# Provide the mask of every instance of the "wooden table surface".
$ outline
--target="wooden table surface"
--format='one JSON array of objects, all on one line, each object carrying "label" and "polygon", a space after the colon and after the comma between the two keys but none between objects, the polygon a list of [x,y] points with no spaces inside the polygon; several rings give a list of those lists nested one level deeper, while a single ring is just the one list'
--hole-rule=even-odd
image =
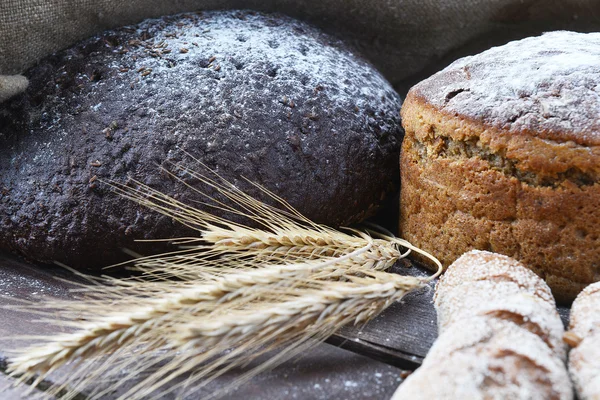
[{"label": "wooden table surface", "polygon": [[[408,295],[365,326],[350,326],[342,328],[338,333],[300,358],[288,362],[271,371],[258,376],[240,387],[225,394],[222,399],[285,399],[388,399],[407,373],[419,366],[437,335],[436,318],[432,300],[434,281],[430,289]],[[42,335],[51,333],[48,327],[35,321],[34,316],[9,309],[15,299],[38,299],[43,296],[70,298],[69,286],[57,278],[73,279],[68,272],[57,267],[35,266],[13,256],[0,254],[0,347],[0,371],[5,371],[8,350],[33,343],[15,339],[20,335]],[[10,388],[11,378],[0,372],[0,398],[10,400],[31,398],[26,387]],[[409,261],[403,260],[394,267],[394,271],[401,274],[420,275],[429,274]],[[224,386],[236,376],[235,370],[204,388],[198,395],[207,395]],[[558,309],[566,323],[569,309],[563,307]],[[106,399],[114,399],[119,393],[115,393]]]}]

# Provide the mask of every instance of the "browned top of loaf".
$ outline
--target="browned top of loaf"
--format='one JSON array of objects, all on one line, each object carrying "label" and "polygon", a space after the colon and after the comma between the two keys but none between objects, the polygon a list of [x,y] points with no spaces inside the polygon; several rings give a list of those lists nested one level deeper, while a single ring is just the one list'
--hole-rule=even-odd
[{"label": "browned top of loaf", "polygon": [[445,114],[479,122],[487,126],[501,129],[515,135],[535,136],[541,139],[563,143],[571,141],[578,145],[589,146],[600,145],[600,33],[586,34],[562,31],[558,31],[509,43],[503,46],[493,48],[474,56],[462,58],[413,88],[407,97],[421,100]]}]

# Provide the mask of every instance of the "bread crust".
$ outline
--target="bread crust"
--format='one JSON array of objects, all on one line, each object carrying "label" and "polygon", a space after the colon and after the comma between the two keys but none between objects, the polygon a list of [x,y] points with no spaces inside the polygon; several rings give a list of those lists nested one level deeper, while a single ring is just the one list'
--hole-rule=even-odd
[{"label": "bread crust", "polygon": [[[469,249],[480,249],[501,253],[518,259],[546,280],[559,302],[571,301],[587,284],[600,280],[600,165],[600,86],[591,87],[592,72],[596,70],[595,83],[600,85],[600,62],[595,66],[583,65],[579,71],[574,64],[565,67],[565,74],[547,72],[548,76],[569,89],[555,94],[553,87],[543,87],[544,81],[535,82],[528,96],[520,100],[518,91],[504,94],[500,88],[511,78],[499,76],[496,53],[504,54],[508,63],[517,62],[518,49],[536,48],[552,39],[590,41],[589,47],[600,56],[600,35],[574,34],[563,32],[513,43],[502,53],[502,47],[459,61],[410,90],[402,109],[403,126],[406,132],[401,155],[401,190],[400,230],[405,239],[437,256],[446,267]],[[561,108],[559,118],[544,118],[540,108],[529,103],[532,99],[541,102],[553,100],[555,96],[564,97],[566,111]],[[544,53],[524,57],[522,71],[544,61]],[[512,111],[531,105],[529,115],[513,119]],[[485,98],[485,90],[502,92]],[[570,104],[566,96],[583,96]],[[558,50],[557,44],[546,50],[551,53]],[[489,75],[498,74],[497,82],[490,80]],[[502,102],[510,102],[514,107],[503,107]],[[492,87],[480,88],[484,83]],[[485,103],[475,105],[477,99]]]},{"label": "bread crust", "polygon": [[600,92],[598,75],[600,71],[600,33],[585,34],[565,31],[559,31],[508,43],[504,46],[494,47],[474,56],[461,58],[433,76],[416,85],[412,90],[413,94],[425,100],[435,108],[449,115],[459,115],[470,121],[481,122],[504,133],[500,136],[494,135],[501,143],[503,139],[513,140],[520,137],[531,139],[535,137],[553,144],[570,142],[586,147],[600,145],[600,121],[598,111]]},{"label": "bread crust", "polygon": [[564,362],[566,358],[566,347],[562,340],[564,328],[548,286],[538,277],[520,263],[503,255],[474,250],[463,255],[450,266],[447,272],[438,282],[434,299],[440,335],[427,355],[421,367],[400,386],[392,399],[573,399],[573,391]]},{"label": "bread crust", "polygon": [[573,398],[572,391],[566,369],[563,364],[538,336],[509,322],[481,317],[476,317],[449,327],[434,344],[422,366],[403,383],[395,394],[392,400],[414,399],[539,399],[568,400]]},{"label": "bread crust", "polygon": [[575,300],[571,312],[569,338],[577,340],[571,342],[574,347],[569,354],[569,371],[580,400],[600,400],[600,315],[598,311],[600,307],[600,283],[596,283],[585,288]]}]

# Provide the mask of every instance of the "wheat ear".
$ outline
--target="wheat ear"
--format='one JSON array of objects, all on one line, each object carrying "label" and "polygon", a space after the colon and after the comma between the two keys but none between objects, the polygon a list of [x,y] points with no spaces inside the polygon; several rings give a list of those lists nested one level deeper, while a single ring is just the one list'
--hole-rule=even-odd
[{"label": "wheat ear", "polygon": [[[418,278],[376,273],[367,278],[354,278],[352,282],[338,282],[316,285],[311,288],[306,288],[297,296],[289,294],[279,302],[258,304],[250,310],[238,310],[214,320],[194,319],[183,325],[180,334],[176,337],[175,346],[181,349],[180,355],[133,387],[124,397],[142,398],[148,396],[159,397],[179,388],[171,383],[183,374],[192,373],[185,381],[197,390],[217,376],[234,367],[246,364],[261,354],[278,349],[285,349],[284,355],[265,363],[264,368],[270,368],[297,353],[293,349],[304,349],[307,343],[312,345],[323,340],[348,323],[364,323],[407,294],[423,286],[423,281]],[[251,371],[238,379],[245,380],[260,371]],[[227,355],[207,364],[210,359],[226,351]]]},{"label": "wheat ear", "polygon": [[121,194],[198,230],[202,237],[177,239],[183,248],[168,254],[141,258],[136,261],[135,267],[144,273],[144,277],[92,279],[97,285],[80,289],[85,297],[81,302],[52,302],[23,308],[41,313],[51,308],[59,318],[55,323],[77,331],[47,339],[47,344],[28,349],[10,361],[9,370],[23,381],[38,374],[38,381],[66,363],[81,364],[65,384],[54,387],[56,394],[68,385],[75,385],[75,389],[92,385],[92,395],[100,398],[105,390],[93,386],[96,381],[115,378],[114,368],[129,369],[131,376],[155,369],[123,398],[137,398],[154,391],[164,393],[180,388],[181,384],[165,386],[195,368],[185,383],[208,382],[225,371],[246,363],[269,350],[282,350],[265,363],[239,379],[277,364],[328,336],[345,323],[367,321],[405,293],[423,286],[429,279],[398,276],[381,272],[411,251],[418,252],[436,262],[441,273],[441,264],[435,258],[400,239],[385,235],[373,239],[369,234],[350,230],[343,232],[308,221],[284,201],[266,190],[260,188],[281,206],[282,211],[255,200],[226,181],[217,181],[184,169],[233,203],[228,205],[206,195],[216,208],[251,220],[265,228],[256,229],[189,206],[141,184],[136,188],[114,185]]},{"label": "wheat ear", "polygon": [[[278,263],[311,258],[332,257],[347,253],[364,246],[364,240],[350,232],[346,233],[311,221],[303,216],[290,206],[287,202],[260,185],[253,185],[265,196],[281,208],[275,208],[251,197],[229,182],[217,176],[213,179],[176,164],[175,168],[197,180],[201,184],[219,194],[225,200],[219,200],[190,185],[178,176],[167,171],[174,178],[186,186],[200,197],[198,203],[212,211],[206,211],[174,199],[137,181],[131,180],[129,185],[112,183],[113,188],[121,195],[147,207],[166,215],[199,232],[202,242],[198,244],[199,238],[186,238],[179,243],[192,244],[203,257],[201,263],[223,254],[234,258],[231,264],[240,267],[247,266],[236,255]],[[214,211],[245,219],[257,226],[250,227],[230,219],[215,215]],[[145,267],[156,268],[156,258],[151,257],[147,260],[138,260],[137,266],[141,269]],[[193,248],[183,252],[188,259],[192,257]],[[220,260],[221,266],[225,260]]]},{"label": "wheat ear", "polygon": [[[98,361],[102,367],[82,368],[71,374],[69,382],[79,389],[81,385],[86,386],[100,378],[107,379],[115,371],[140,367],[134,365],[142,363],[144,367],[140,371],[157,369],[121,397],[135,399],[153,395],[157,398],[179,388],[180,384],[167,385],[193,370],[193,375],[186,380],[186,386],[201,380],[206,384],[226,370],[245,364],[268,351],[284,348],[286,354],[276,356],[264,365],[271,367],[294,355],[293,349],[323,340],[344,324],[365,322],[407,293],[423,286],[423,279],[387,274],[376,271],[365,271],[364,277],[350,276],[346,282],[324,282],[298,276],[288,279],[295,281],[293,290],[283,287],[266,289],[267,301],[255,301],[222,313],[193,312],[192,307],[184,311],[175,307],[169,311],[170,323],[153,325],[152,331],[130,326],[125,331],[119,330],[132,320],[143,319],[143,315],[130,314],[128,320],[113,322],[120,328],[109,333],[98,324],[86,334],[79,333],[55,339],[50,345],[36,349],[29,349],[22,357],[12,360],[10,368],[14,375],[21,374],[24,380],[39,372],[43,376],[70,361],[81,359]],[[144,349],[143,356],[132,359],[130,355],[123,357],[123,348],[139,351],[140,346]],[[160,349],[166,350],[173,358],[165,362]],[[105,391],[91,392],[92,398],[101,398]],[[247,379],[260,370],[254,370],[239,379]],[[92,340],[87,340],[95,333],[101,333]],[[131,334],[131,329],[136,329],[140,335]],[[226,356],[217,357],[226,350]],[[102,361],[102,356],[106,356],[110,359]],[[131,337],[143,339],[131,341]],[[120,351],[111,355],[116,348]],[[62,386],[54,391],[64,390]],[[202,385],[193,385],[197,389]]]},{"label": "wheat ear", "polygon": [[[313,259],[337,257],[365,246],[366,242],[364,235],[353,230],[345,232],[312,222],[293,209],[287,202],[260,185],[252,184],[282,208],[278,209],[260,202],[217,175],[215,180],[177,164],[176,167],[229,199],[233,206],[217,200],[194,187],[189,188],[207,200],[201,204],[246,218],[266,228],[264,229],[246,226],[180,202],[139,182],[132,181],[136,186],[112,184],[115,190],[123,196],[175,219],[199,231],[201,238],[183,238],[174,241],[185,248],[170,254],[137,258],[135,268],[156,279],[168,279],[172,278],[197,280],[209,270],[217,274],[227,268],[251,268],[258,264],[272,263],[276,264]],[[384,270],[413,250],[438,264],[435,258],[401,239],[380,235],[384,241],[379,241],[365,257],[365,261],[377,269]],[[178,176],[171,174],[174,178],[189,186]],[[399,247],[409,250],[401,254]]]},{"label": "wheat ear", "polygon": [[[35,350],[31,349],[22,357],[13,359],[11,371],[19,375],[29,372],[47,372],[73,359],[93,356],[99,353],[108,353],[118,346],[124,345],[152,329],[160,328],[161,323],[171,323],[182,312],[196,316],[215,310],[219,303],[230,302],[241,296],[246,303],[251,296],[250,289],[260,287],[265,289],[268,285],[271,291],[276,284],[288,284],[292,279],[307,278],[313,273],[335,267],[342,273],[352,273],[353,259],[358,258],[372,247],[372,243],[368,243],[365,247],[331,261],[283,265],[268,265],[261,269],[253,269],[225,275],[213,282],[181,287],[166,286],[162,298],[146,300],[144,305],[139,305],[115,312],[108,311],[108,315],[97,318],[92,322],[88,322],[79,332],[55,337],[53,343]],[[63,303],[62,314],[65,315],[64,306],[71,308],[69,303]],[[348,261],[350,268],[345,272],[343,266]],[[156,292],[158,285],[154,284],[152,288]],[[111,293],[118,294],[113,286]],[[92,305],[85,304],[86,309]],[[99,307],[106,307],[103,303]],[[79,305],[74,306],[79,309]]]}]

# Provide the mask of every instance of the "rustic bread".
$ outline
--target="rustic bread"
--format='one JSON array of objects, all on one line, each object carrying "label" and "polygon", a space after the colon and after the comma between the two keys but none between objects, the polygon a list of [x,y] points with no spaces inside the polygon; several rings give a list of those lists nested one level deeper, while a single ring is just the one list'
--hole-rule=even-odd
[{"label": "rustic bread", "polygon": [[562,358],[566,358],[566,349],[562,340],[564,328],[557,312],[555,303],[548,285],[531,271],[510,257],[483,251],[472,251],[460,257],[454,264],[461,268],[449,268],[437,284],[434,300],[438,318],[438,326],[440,331],[462,319],[477,315],[488,315],[496,318],[508,320],[540,336],[552,350],[556,351]]},{"label": "rustic bread", "polygon": [[573,304],[570,319],[570,331],[565,335],[565,339],[574,347],[569,354],[569,370],[580,400],[600,400],[600,282],[587,287],[582,291]]},{"label": "rustic bread", "polygon": [[438,327],[440,335],[429,352],[422,366],[403,383],[395,394],[395,399],[559,399],[573,399],[573,391],[564,362],[566,358],[565,346],[562,340],[564,329],[548,287],[542,280],[521,264],[504,256],[481,251],[471,251],[454,262],[436,286],[435,304],[438,315]]},{"label": "rustic bread", "polygon": [[583,290],[573,303],[570,316],[570,331],[582,338],[592,334],[600,332],[600,283],[596,283],[588,286]]},{"label": "rustic bread", "polygon": [[404,238],[438,257],[446,267],[469,249],[480,249],[505,254],[518,259],[545,279],[558,301],[571,301],[582,288],[600,277],[600,169],[600,33],[553,32],[490,49],[478,55],[461,59],[411,89],[401,110],[406,133],[401,158],[401,177],[402,181],[400,229]]},{"label": "rustic bread", "polygon": [[443,332],[433,346],[421,367],[401,384],[394,396],[393,400],[466,399],[531,399],[573,399],[569,377],[564,364],[538,336],[509,322],[483,317],[474,317],[452,326]]},{"label": "rustic bread", "polygon": [[[462,255],[454,264],[459,266],[448,270],[441,276],[436,288],[435,298],[437,307],[441,306],[440,302],[447,292],[456,292],[469,290],[478,284],[491,285],[494,289],[490,296],[500,297],[496,294],[504,288],[515,287],[516,292],[530,294],[554,306],[554,299],[548,285],[541,280],[538,276],[510,257],[486,251],[473,250]],[[488,268],[480,268],[483,264]]]},{"label": "rustic bread", "polygon": [[308,24],[281,15],[236,11],[171,16],[103,33],[44,60],[27,73],[31,77],[28,92],[1,106],[0,111],[0,249],[16,250],[37,261],[50,262],[56,260],[76,268],[100,268],[123,259],[122,246],[144,253],[158,250],[156,243],[144,245],[133,240],[198,235],[111,192],[100,180],[126,182],[131,176],[183,201],[200,200],[189,187],[179,185],[159,170],[159,165],[181,162],[193,168],[200,168],[185,155],[189,153],[250,194],[265,199],[265,195],[243,179],[262,184],[316,222],[337,226],[357,222],[373,213],[387,193],[396,191],[398,180],[397,162],[402,134],[399,113],[401,98],[386,80],[347,43],[326,34]]}]

